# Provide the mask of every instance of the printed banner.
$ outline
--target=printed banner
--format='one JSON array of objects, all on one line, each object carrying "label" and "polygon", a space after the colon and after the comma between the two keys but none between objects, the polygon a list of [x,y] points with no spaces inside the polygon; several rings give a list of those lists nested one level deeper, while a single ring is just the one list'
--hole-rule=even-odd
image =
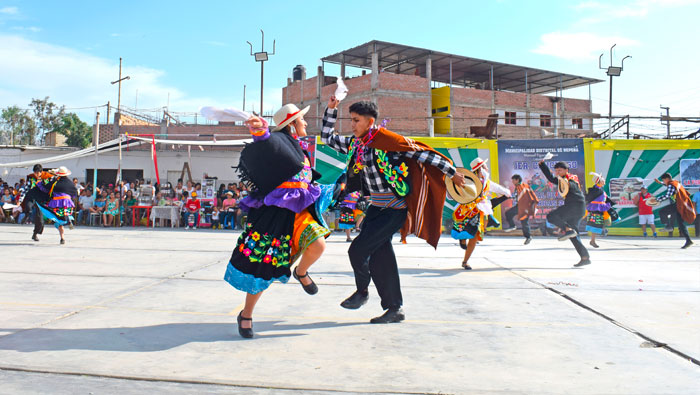
[{"label": "printed banner", "polygon": [[615,209],[626,208],[636,208],[635,198],[639,196],[641,187],[644,186],[644,179],[637,177],[630,178],[613,178],[608,181],[609,195],[610,199],[616,204]]},{"label": "printed banner", "polygon": [[[511,178],[514,174],[520,175],[524,182],[528,183],[539,198],[538,213],[531,222],[533,225],[545,223],[546,215],[553,209],[563,204],[563,200],[556,192],[556,186],[548,182],[539,169],[538,162],[544,158],[547,153],[552,153],[553,157],[545,162],[553,172],[553,167],[556,162],[562,161],[567,163],[572,174],[576,174],[582,184],[582,188],[585,188],[585,173],[583,139],[545,139],[541,140],[499,140],[498,147],[499,179],[502,185],[514,190]],[[502,203],[502,210],[506,210],[513,205],[510,199]]]},{"label": "printed banner", "polygon": [[680,159],[680,177],[682,185],[687,189],[690,188],[700,188],[700,159]]}]

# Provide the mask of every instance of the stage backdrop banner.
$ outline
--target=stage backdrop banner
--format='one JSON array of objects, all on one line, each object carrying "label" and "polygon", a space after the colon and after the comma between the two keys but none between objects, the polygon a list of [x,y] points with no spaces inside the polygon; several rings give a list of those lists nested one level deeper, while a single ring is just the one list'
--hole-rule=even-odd
[{"label": "stage backdrop banner", "polygon": [[692,188],[700,188],[700,159],[680,159],[680,177],[682,185],[687,189]]},{"label": "stage backdrop banner", "polygon": [[[539,198],[538,213],[532,221],[531,225],[540,225],[544,223],[547,214],[555,208],[563,204],[563,200],[556,192],[556,187],[547,181],[538,166],[538,162],[550,151],[554,157],[545,162],[553,172],[553,165],[560,161],[566,162],[569,166],[571,174],[577,174],[584,190],[585,171],[583,139],[545,139],[541,140],[498,140],[498,163],[500,184],[513,190],[511,178],[514,174],[520,175],[524,182],[528,183]],[[506,210],[513,205],[510,199],[502,203],[502,210]]]},{"label": "stage backdrop banner", "polygon": [[644,185],[644,179],[637,177],[633,177],[631,178],[614,178],[609,180],[608,185],[610,198],[615,204],[615,209],[628,208],[637,208],[634,199],[639,196],[641,187]]}]

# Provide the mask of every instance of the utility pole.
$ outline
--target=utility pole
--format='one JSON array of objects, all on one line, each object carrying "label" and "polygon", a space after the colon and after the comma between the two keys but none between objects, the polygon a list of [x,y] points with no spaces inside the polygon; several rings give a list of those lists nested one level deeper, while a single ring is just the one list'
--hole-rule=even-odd
[{"label": "utility pole", "polygon": [[245,111],[246,109],[245,105],[246,103],[246,86],[244,83],[243,96],[243,103],[242,110]]},{"label": "utility pole", "polygon": [[127,76],[122,78],[122,59],[120,56],[119,61],[119,76],[118,80],[111,82],[112,85],[117,84],[118,84],[118,101],[117,112],[121,113],[120,112],[120,107],[121,87],[121,82],[125,80],[129,80],[131,76]]},{"label": "utility pole", "polygon": [[624,60],[632,56],[626,56],[622,59],[621,66],[617,67],[613,65],[613,48],[617,45],[613,43],[613,45],[610,49],[610,66],[607,68],[602,68],[601,61],[604,54],[601,54],[599,58],[599,69],[607,70],[606,73],[610,78],[609,89],[609,126],[608,131],[610,131],[612,127],[612,103],[613,81],[613,77],[619,77],[623,69]]},{"label": "utility pole", "polygon": [[264,50],[264,32],[261,28],[262,39],[261,50],[260,52],[253,53],[253,45],[249,41],[245,41],[250,45],[250,55],[255,57],[255,62],[260,62],[261,66],[261,80],[260,103],[260,116],[263,116],[264,76],[264,62],[268,61],[270,56],[275,54],[275,40],[273,40],[273,52],[270,54]]},{"label": "utility pole", "polygon": [[101,113],[97,112],[96,117],[94,133],[93,140],[94,138],[95,154],[95,162],[93,174],[93,199],[96,199],[97,189],[97,181],[98,161],[98,157],[99,135],[99,128],[100,124],[99,122],[100,114]]},{"label": "utility pole", "polygon": [[[670,108],[668,107],[660,106],[661,109],[665,109],[666,111],[666,117],[667,135],[667,139],[670,139],[670,123],[669,114]],[[662,118],[662,122],[661,122],[663,125],[663,113],[661,117]]]}]

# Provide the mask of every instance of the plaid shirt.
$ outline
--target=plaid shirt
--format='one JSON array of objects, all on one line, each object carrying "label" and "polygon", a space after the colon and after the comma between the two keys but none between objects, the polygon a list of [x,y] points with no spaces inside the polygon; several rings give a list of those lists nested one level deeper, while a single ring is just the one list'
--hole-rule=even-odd
[{"label": "plaid shirt", "polygon": [[[337,120],[337,109],[331,109],[327,108],[324,114],[321,134],[323,142],[333,149],[343,154],[347,154],[354,138],[350,136],[340,136],[335,133],[333,128]],[[365,184],[372,193],[391,193],[392,191],[384,176],[379,170],[377,166],[377,157],[374,150],[368,150],[364,156],[363,180]],[[410,151],[406,152],[387,152],[393,163],[403,158],[413,159],[425,164],[434,166],[450,177],[455,176],[456,170],[445,158],[430,151]]]},{"label": "plaid shirt", "polygon": [[664,195],[660,196],[656,201],[660,202],[664,201],[670,198],[672,202],[675,202],[675,195],[677,191],[675,187],[671,184],[669,184],[666,191]]}]

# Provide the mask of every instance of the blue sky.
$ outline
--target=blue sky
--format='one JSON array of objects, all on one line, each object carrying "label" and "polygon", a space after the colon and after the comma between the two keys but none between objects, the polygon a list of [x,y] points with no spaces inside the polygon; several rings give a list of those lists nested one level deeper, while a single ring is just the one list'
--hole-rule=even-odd
[{"label": "blue sky", "polygon": [[[247,83],[248,103],[259,102],[259,66],[249,54],[248,40],[259,47],[261,27],[265,32],[269,51],[275,38],[278,52],[266,65],[265,93],[266,111],[278,108],[281,104],[281,89],[295,64],[303,64],[312,76],[322,57],[376,39],[491,60],[605,79],[604,71],[598,69],[597,56],[605,51],[604,63],[608,62],[607,48],[616,42],[615,62],[630,54],[622,76],[614,81],[614,114],[658,115],[660,104],[671,106],[671,115],[700,116],[700,80],[695,72],[700,60],[698,49],[700,2],[695,0],[634,0],[610,2],[565,1],[445,1],[441,2],[403,1],[304,2],[272,1],[254,2],[224,1],[196,3],[190,1],[42,2],[0,0],[0,107],[11,105],[27,106],[32,97],[47,97],[70,108],[93,106],[117,100],[117,89],[108,83],[117,77],[119,56],[124,58],[125,74],[132,78],[123,84],[122,103],[134,108],[138,89],[138,108],[157,108],[167,105],[169,93],[171,111],[195,111],[203,105],[241,106],[243,85]],[[607,113],[608,84],[603,83],[593,86],[594,112]],[[588,98],[588,88],[567,91],[564,96]],[[638,125],[645,129],[664,129],[657,121]],[[92,108],[78,111],[85,120],[94,116]],[[688,129],[694,125],[676,124],[675,130]],[[327,74],[338,72],[332,67],[326,67]]]}]

